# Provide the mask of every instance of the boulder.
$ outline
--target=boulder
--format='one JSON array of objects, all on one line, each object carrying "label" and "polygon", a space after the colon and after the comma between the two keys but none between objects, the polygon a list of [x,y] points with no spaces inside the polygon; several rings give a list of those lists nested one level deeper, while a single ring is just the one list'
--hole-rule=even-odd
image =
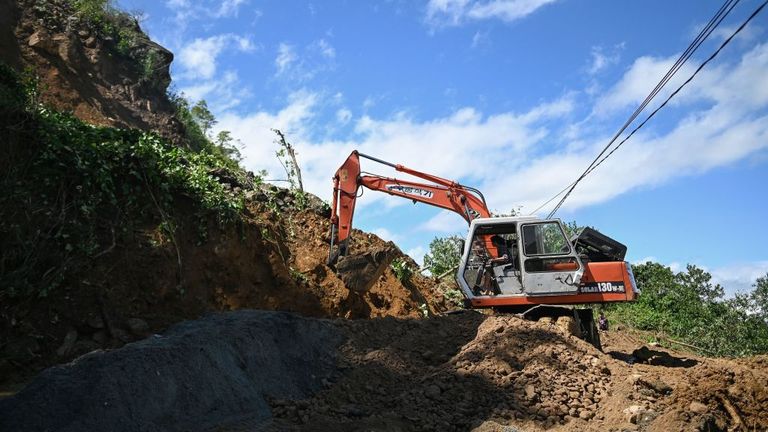
[{"label": "boulder", "polygon": [[698,401],[694,401],[690,403],[689,407],[689,411],[694,414],[699,415],[705,414],[708,410],[708,407],[704,404]]},{"label": "boulder", "polygon": [[391,248],[384,248],[362,254],[346,256],[339,259],[336,265],[336,269],[341,279],[349,290],[361,293],[369,291],[390,264],[395,257],[395,250]]},{"label": "boulder", "polygon": [[56,351],[59,356],[64,357],[68,356],[72,351],[75,344],[78,338],[78,334],[76,330],[72,330],[67,333],[61,346]]}]

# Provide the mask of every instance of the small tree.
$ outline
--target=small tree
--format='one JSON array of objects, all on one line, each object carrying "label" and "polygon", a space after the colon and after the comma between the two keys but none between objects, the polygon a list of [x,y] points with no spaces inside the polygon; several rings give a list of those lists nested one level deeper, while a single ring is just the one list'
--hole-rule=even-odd
[{"label": "small tree", "polygon": [[192,107],[191,112],[192,116],[195,121],[200,127],[204,135],[208,136],[208,133],[214,125],[218,123],[214,116],[208,108],[206,101],[201,99]]},{"label": "small tree", "polygon": [[763,320],[768,321],[768,272],[766,275],[757,279],[753,286],[754,290],[750,295],[755,306],[756,312],[761,316]]},{"label": "small tree", "polygon": [[217,135],[215,141],[216,144],[224,155],[238,162],[242,160],[242,156],[237,146],[233,143],[234,139],[231,137],[231,133],[225,130],[221,130]]},{"label": "small tree", "polygon": [[433,276],[438,276],[452,269],[458,265],[461,258],[461,253],[460,246],[462,239],[457,235],[441,238],[436,238],[429,244],[429,253],[425,254],[424,259],[424,267],[429,269]]},{"label": "small tree", "polygon": [[278,135],[278,139],[275,142],[281,147],[276,153],[277,158],[285,170],[292,189],[298,189],[300,193],[304,192],[301,172],[297,161],[294,147],[285,139],[285,135],[278,129],[271,129]]}]

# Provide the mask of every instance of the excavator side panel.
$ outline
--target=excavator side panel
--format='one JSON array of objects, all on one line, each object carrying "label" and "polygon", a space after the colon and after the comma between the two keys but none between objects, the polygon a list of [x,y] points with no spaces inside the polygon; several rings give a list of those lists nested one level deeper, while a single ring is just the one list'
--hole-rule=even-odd
[{"label": "excavator side panel", "polygon": [[636,295],[636,284],[629,263],[622,261],[616,261],[612,262],[590,262],[586,264],[586,269],[581,279],[580,290],[580,294],[619,294],[625,296],[625,301],[630,301],[635,299]]}]

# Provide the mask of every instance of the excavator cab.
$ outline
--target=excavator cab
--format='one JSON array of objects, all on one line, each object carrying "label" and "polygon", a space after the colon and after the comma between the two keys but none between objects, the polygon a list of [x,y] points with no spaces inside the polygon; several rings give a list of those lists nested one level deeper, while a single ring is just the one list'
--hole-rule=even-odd
[{"label": "excavator cab", "polygon": [[561,222],[557,219],[543,220],[532,218],[505,217],[476,219],[471,223],[469,237],[465,245],[463,257],[459,270],[459,284],[469,298],[484,296],[520,296],[563,295],[574,294],[578,292],[583,266],[579,257],[566,235]]}]

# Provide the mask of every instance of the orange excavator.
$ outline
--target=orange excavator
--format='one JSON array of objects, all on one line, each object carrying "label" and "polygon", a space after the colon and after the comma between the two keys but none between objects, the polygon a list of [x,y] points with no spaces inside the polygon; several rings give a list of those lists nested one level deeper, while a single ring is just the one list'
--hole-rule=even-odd
[{"label": "orange excavator", "polygon": [[[455,278],[465,298],[465,305],[470,308],[492,308],[503,311],[517,313],[526,318],[570,316],[578,323],[583,337],[599,348],[600,344],[591,309],[582,309],[563,306],[634,301],[638,292],[630,264],[624,261],[627,247],[591,228],[585,228],[569,239],[560,219],[541,219],[534,217],[492,217],[482,193],[477,189],[449,180],[353,151],[333,176],[333,189],[329,265],[335,264],[339,257],[349,254],[348,247],[356,201],[362,187],[457,212],[469,223],[468,235],[462,246],[462,255]],[[398,179],[361,172],[360,158],[368,159],[429,182],[425,183]]]}]

